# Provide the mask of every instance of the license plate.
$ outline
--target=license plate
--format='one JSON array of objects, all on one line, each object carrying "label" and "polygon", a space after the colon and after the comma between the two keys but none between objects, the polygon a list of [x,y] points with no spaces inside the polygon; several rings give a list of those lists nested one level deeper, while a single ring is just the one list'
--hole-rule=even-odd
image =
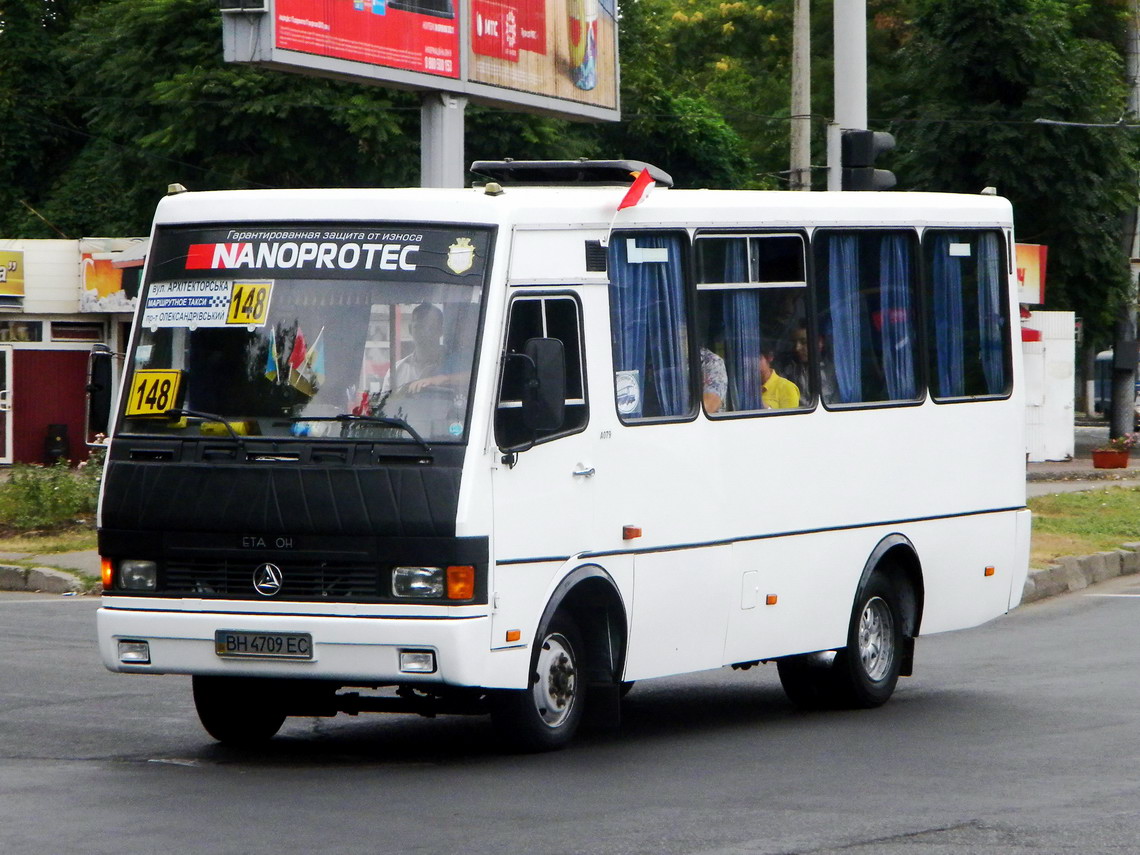
[{"label": "license plate", "polygon": [[215,651],[217,656],[227,658],[248,658],[306,660],[312,660],[312,646],[311,635],[307,633],[265,633],[241,631],[219,630],[215,632]]}]

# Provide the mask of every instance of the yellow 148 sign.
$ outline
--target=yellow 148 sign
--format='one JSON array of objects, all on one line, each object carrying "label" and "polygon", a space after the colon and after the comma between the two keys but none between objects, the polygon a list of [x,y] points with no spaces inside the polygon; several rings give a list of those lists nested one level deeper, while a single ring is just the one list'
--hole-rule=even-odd
[{"label": "yellow 148 sign", "polygon": [[126,416],[142,416],[161,415],[177,407],[177,400],[182,372],[178,370],[136,370],[133,375],[125,412]]},{"label": "yellow 148 sign", "polygon": [[226,319],[226,324],[264,326],[267,319],[273,281],[235,281],[232,285]]}]

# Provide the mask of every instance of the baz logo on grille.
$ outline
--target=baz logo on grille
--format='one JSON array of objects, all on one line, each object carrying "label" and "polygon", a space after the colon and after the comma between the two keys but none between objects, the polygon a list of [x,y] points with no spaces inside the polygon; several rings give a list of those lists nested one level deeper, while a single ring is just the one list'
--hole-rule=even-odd
[{"label": "baz logo on grille", "polygon": [[279,567],[271,563],[266,563],[257,567],[253,574],[253,587],[260,594],[267,597],[273,597],[281,591],[283,583],[283,574]]}]

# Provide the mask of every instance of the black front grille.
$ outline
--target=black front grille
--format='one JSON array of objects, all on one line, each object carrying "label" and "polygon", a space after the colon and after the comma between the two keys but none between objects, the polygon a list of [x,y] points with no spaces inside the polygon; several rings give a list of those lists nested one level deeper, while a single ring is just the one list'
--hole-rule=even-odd
[{"label": "black front grille", "polygon": [[[374,564],[356,564],[321,561],[277,561],[282,577],[282,588],[271,600],[374,600],[389,596],[387,580]],[[249,561],[233,561],[222,559],[179,560],[168,562],[160,585],[161,593],[185,596],[268,599],[255,590],[253,579],[257,564]]]}]

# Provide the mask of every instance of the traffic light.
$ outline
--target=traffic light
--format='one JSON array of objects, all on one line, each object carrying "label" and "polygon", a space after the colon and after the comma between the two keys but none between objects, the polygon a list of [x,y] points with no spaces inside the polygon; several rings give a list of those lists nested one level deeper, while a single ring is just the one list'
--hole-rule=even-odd
[{"label": "traffic light", "polygon": [[861,129],[843,129],[841,137],[841,190],[887,190],[896,186],[896,178],[893,172],[874,168],[874,161],[878,155],[891,150],[895,147],[895,140],[892,134]]}]

